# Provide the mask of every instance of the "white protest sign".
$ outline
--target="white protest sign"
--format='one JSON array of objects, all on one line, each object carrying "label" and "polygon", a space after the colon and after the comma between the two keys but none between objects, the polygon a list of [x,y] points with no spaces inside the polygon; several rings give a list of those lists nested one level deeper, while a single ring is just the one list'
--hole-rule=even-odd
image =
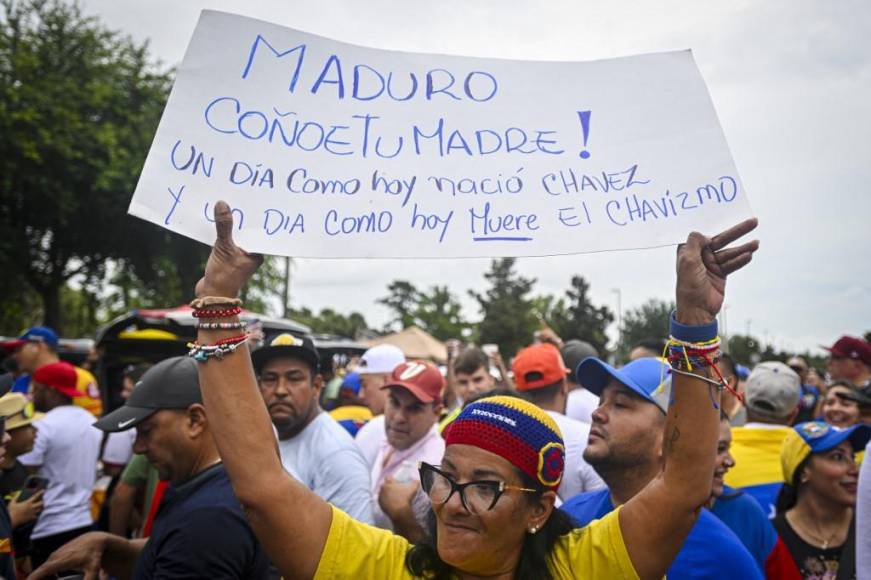
[{"label": "white protest sign", "polygon": [[658,246],[681,242],[692,229],[712,234],[752,214],[705,85],[689,50],[589,62],[530,62],[394,52],[354,46],[253,19],[204,10],[188,48],[129,209],[132,214],[208,244],[214,240],[213,210],[216,200],[227,200],[236,215],[235,240],[248,251],[303,257],[466,257],[551,255]]}]

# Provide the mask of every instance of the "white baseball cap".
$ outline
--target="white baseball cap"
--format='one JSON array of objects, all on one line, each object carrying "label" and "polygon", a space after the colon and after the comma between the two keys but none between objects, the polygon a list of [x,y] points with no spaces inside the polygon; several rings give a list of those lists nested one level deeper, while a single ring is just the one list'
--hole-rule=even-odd
[{"label": "white baseball cap", "polygon": [[362,356],[356,371],[359,374],[390,374],[398,366],[406,361],[405,356],[401,349],[393,345],[387,344],[381,344],[368,349]]}]

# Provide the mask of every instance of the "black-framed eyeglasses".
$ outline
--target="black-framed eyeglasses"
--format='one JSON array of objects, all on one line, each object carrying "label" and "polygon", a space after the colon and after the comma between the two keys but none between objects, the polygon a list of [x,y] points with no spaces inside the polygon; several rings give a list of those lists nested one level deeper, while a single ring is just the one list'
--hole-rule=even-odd
[{"label": "black-framed eyeglasses", "polygon": [[525,488],[506,484],[504,481],[488,480],[473,481],[460,484],[436,467],[424,462],[420,462],[419,467],[420,480],[423,491],[427,494],[433,504],[442,505],[448,502],[454,493],[458,493],[462,504],[467,511],[477,514],[492,510],[502,495],[507,491],[517,491],[527,493],[538,493],[536,489]]},{"label": "black-framed eyeglasses", "polygon": [[6,431],[6,417],[4,416],[0,416],[0,438],[1,440]]}]

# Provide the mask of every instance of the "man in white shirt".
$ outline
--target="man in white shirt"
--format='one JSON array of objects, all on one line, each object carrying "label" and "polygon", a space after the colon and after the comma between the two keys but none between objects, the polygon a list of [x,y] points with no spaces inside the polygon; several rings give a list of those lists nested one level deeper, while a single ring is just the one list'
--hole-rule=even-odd
[{"label": "man in white shirt", "polygon": [[73,398],[78,396],[76,369],[63,361],[40,366],[32,376],[34,407],[47,415],[33,425],[38,429],[34,450],[18,459],[31,471],[49,480],[44,497],[44,508],[31,535],[33,546],[31,557],[34,568],[42,564],[54,550],[71,540],[91,530],[93,523],[90,510],[90,501],[96,477],[96,469],[102,435],[93,425],[95,417],[87,411],[73,404]]},{"label": "man in white shirt", "polygon": [[570,371],[567,376],[569,391],[565,414],[571,418],[588,424],[592,423],[592,414],[599,405],[599,397],[578,383],[576,377],[576,372],[581,362],[587,358],[598,357],[598,351],[589,343],[575,338],[566,342],[561,348],[561,355],[567,367]]},{"label": "man in white shirt", "polygon": [[253,364],[263,398],[278,434],[281,459],[285,469],[319,496],[358,520],[369,524],[373,523],[373,509],[370,485],[369,467],[348,432],[320,408],[319,401],[323,380],[319,373],[319,355],[310,338],[301,338],[288,334],[281,334],[268,345],[252,352]]},{"label": "man in white shirt", "polygon": [[[430,363],[419,361],[409,361],[396,367],[386,385],[382,388],[389,393],[385,410],[386,439],[379,451],[372,469],[372,492],[375,503],[375,525],[387,529],[394,529],[394,524],[378,505],[380,495],[389,493],[390,486],[385,487],[386,482],[405,484],[419,481],[417,469],[420,460],[432,464],[440,464],[445,448],[445,444],[436,426],[443,407],[442,402],[445,381],[438,369]],[[429,511],[429,501],[426,506],[422,515]]]},{"label": "man in white shirt", "polygon": [[556,422],[562,433],[565,446],[565,469],[563,478],[558,490],[558,496],[564,501],[580,493],[595,490],[605,487],[605,483],[583,457],[590,433],[590,425],[570,418],[564,414],[569,390],[566,377],[570,370],[565,367],[560,352],[553,344],[542,343],[530,346],[519,351],[515,357],[512,366],[516,388],[529,400],[547,412]]},{"label": "man in white shirt", "polygon": [[386,440],[384,415],[383,415],[387,394],[382,388],[390,377],[393,370],[399,365],[405,362],[405,357],[403,353],[398,347],[387,344],[382,344],[368,349],[362,356],[359,364],[355,371],[359,374],[361,381],[360,395],[375,417],[366,423],[357,433],[355,441],[367,464],[371,468],[380,449]]}]

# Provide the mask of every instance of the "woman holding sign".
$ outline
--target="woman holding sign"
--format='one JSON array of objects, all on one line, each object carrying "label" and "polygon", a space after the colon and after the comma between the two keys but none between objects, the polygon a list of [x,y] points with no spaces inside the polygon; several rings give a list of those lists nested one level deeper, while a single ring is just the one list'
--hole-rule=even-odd
[{"label": "woman holding sign", "polygon": [[236,493],[258,537],[285,578],[475,578],[661,578],[693,525],[697,511],[709,499],[719,421],[718,392],[713,368],[718,344],[715,318],[723,302],[726,276],[749,262],[759,243],[751,242],[731,249],[725,246],[754,229],[756,220],[749,220],[711,239],[694,232],[678,250],[677,310],[672,325],[674,364],[674,400],[666,425],[664,471],[630,502],[586,528],[573,529],[554,504],[563,469],[564,449],[560,432],[549,416],[522,400],[498,396],[467,405],[446,435],[446,449],[440,466],[420,465],[421,484],[431,501],[436,530],[428,542],[412,547],[404,538],[357,522],[326,503],[284,471],[272,443],[272,431],[243,338],[232,330],[239,292],[257,268],[261,260],[239,249],[232,240],[232,217],[227,205],[219,202],[215,210],[218,237],[197,290],[200,321],[205,321],[192,355],[199,361],[200,382],[216,442]]}]

